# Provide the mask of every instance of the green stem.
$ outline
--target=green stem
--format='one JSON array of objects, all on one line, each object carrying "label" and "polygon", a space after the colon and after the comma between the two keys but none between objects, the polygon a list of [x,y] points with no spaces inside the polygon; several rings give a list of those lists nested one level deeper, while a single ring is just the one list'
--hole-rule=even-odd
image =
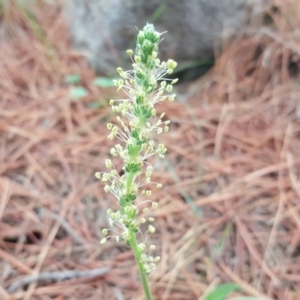
[{"label": "green stem", "polygon": [[134,174],[133,173],[129,173],[125,175],[127,176],[126,180],[126,186],[127,192],[129,192],[133,182],[134,176]]},{"label": "green stem", "polygon": [[134,253],[135,259],[138,266],[141,279],[144,291],[146,296],[146,300],[151,300],[153,299],[149,285],[147,275],[144,270],[143,264],[141,258],[141,254],[138,248],[137,240],[136,239],[136,233],[129,229],[130,237],[131,247]]}]

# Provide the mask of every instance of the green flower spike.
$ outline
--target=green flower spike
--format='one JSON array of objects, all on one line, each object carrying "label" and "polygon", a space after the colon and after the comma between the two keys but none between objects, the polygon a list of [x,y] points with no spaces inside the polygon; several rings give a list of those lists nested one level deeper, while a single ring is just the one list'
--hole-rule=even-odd
[{"label": "green flower spike", "polygon": [[[109,123],[107,127],[110,132],[107,139],[118,138],[123,145],[118,144],[109,151],[114,158],[118,156],[124,160],[124,175],[119,175],[110,159],[106,160],[105,164],[110,171],[106,173],[96,173],[96,177],[105,183],[105,191],[113,194],[117,199],[120,206],[119,211],[108,210],[109,222],[112,226],[116,225],[117,230],[121,230],[120,235],[116,237],[117,242],[122,238],[133,250],[138,267],[147,300],[152,299],[148,281],[147,274],[154,270],[160,257],[153,257],[148,254],[156,249],[154,245],[147,246],[142,242],[138,243],[137,238],[143,238],[140,229],[140,225],[146,222],[152,222],[148,226],[147,235],[155,234],[155,218],[142,218],[136,202],[139,197],[151,197],[151,190],[145,190],[144,185],[155,184],[157,188],[162,188],[162,184],[151,182],[152,167],[146,160],[150,157],[157,154],[162,159],[167,150],[163,144],[156,146],[151,137],[153,133],[160,134],[169,130],[170,120],[163,120],[164,114],[158,117],[156,115],[155,105],[166,100],[174,101],[176,94],[169,94],[177,80],[171,80],[164,76],[172,73],[177,64],[173,59],[162,63],[158,57],[158,47],[162,34],[156,31],[153,25],[147,24],[138,34],[135,54],[131,49],[127,51],[133,63],[133,70],[125,71],[121,68],[116,69],[121,78],[114,83],[118,90],[122,90],[126,94],[126,99],[109,101],[113,111],[119,114],[117,121],[118,125]],[[103,233],[105,237],[100,241],[103,245],[108,239],[108,230],[104,228]],[[147,199],[145,203],[151,203],[151,209],[157,208],[157,203]],[[141,214],[149,209],[144,208]]]}]

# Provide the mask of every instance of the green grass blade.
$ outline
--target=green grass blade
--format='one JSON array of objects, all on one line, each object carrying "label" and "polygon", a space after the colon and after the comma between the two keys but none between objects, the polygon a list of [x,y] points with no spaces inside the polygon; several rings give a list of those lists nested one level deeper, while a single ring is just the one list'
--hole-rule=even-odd
[{"label": "green grass blade", "polygon": [[240,290],[240,288],[237,284],[231,283],[227,283],[229,284],[223,284],[216,287],[213,292],[212,292],[207,296],[206,296],[205,300],[225,300],[225,296],[226,298],[231,292],[235,291]]}]

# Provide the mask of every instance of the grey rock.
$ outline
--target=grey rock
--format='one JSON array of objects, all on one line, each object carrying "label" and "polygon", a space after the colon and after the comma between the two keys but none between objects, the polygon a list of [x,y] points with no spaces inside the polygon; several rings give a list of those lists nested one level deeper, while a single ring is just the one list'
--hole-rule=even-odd
[{"label": "grey rock", "polygon": [[213,51],[216,44],[226,32],[235,33],[239,32],[249,17],[249,12],[261,4],[263,0],[171,0],[167,1],[151,0],[73,0],[68,7],[68,12],[72,37],[75,47],[80,51],[85,54],[91,65],[100,73],[112,74],[118,66],[128,67],[128,63],[125,51],[129,49],[134,49],[137,29],[142,29],[147,22],[153,23],[159,32],[168,31],[160,45],[160,55],[161,59],[174,58],[180,65],[200,60],[204,60],[213,56]]}]

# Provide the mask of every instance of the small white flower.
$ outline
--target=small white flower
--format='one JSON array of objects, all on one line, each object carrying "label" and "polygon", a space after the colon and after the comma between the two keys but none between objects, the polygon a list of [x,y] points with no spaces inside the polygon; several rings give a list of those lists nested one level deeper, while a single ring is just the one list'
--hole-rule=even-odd
[{"label": "small white flower", "polygon": [[154,251],[156,248],[156,246],[154,245],[150,245],[149,249],[150,251]]},{"label": "small white flower", "polygon": [[101,239],[100,244],[105,244],[107,240],[108,239],[105,238]]},{"label": "small white flower", "polygon": [[110,159],[106,159],[105,163],[107,168],[110,169],[111,169],[112,165],[112,163]]},{"label": "small white flower", "polygon": [[149,233],[151,233],[151,234],[155,232],[155,228],[151,225],[149,225],[148,228]]},{"label": "small white flower", "polygon": [[154,209],[158,207],[158,204],[156,202],[152,202],[152,208]]}]

